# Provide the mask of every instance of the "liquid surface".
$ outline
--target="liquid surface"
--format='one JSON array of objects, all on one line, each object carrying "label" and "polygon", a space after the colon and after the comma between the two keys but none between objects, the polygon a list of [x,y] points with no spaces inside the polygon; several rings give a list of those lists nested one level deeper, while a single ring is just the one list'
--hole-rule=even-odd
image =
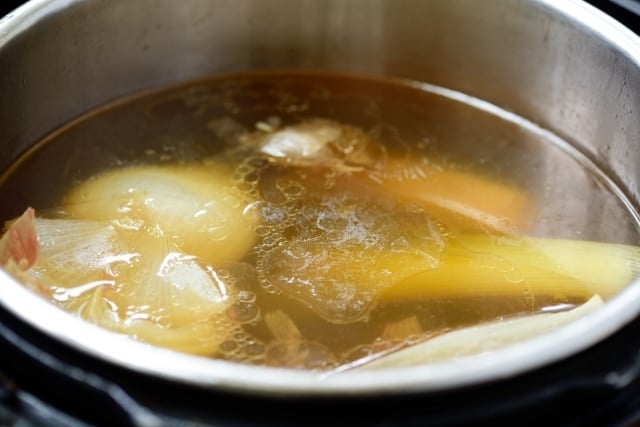
[{"label": "liquid surface", "polygon": [[[285,72],[226,76],[184,84],[124,100],[82,117],[45,139],[10,168],[0,179],[1,218],[16,219],[29,205],[35,208],[41,249],[35,268],[53,302],[92,322],[151,343],[198,354],[252,364],[326,370],[336,369],[467,326],[536,313],[568,310],[599,294],[606,298],[622,285],[616,282],[612,291],[582,283],[557,262],[568,249],[550,249],[547,239],[634,245],[639,241],[636,220],[599,172],[569,147],[532,128],[413,83],[342,75]],[[78,271],[80,253],[98,258],[89,271]]]}]

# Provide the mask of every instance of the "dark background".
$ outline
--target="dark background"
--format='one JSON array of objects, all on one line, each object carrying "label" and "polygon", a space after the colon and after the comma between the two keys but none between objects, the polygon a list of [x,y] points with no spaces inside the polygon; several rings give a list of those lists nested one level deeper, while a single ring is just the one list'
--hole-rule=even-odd
[{"label": "dark background", "polygon": [[17,7],[23,3],[23,1],[7,0],[9,1],[1,1],[0,4],[0,16],[4,16]]}]

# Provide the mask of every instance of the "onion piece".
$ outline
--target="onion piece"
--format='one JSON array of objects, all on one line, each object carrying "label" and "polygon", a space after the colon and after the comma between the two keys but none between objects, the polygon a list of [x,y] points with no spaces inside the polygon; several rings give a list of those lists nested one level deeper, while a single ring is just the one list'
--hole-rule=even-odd
[{"label": "onion piece", "polygon": [[274,339],[267,347],[265,354],[265,365],[270,366],[286,367],[296,369],[325,370],[334,369],[336,365],[335,356],[322,344],[305,338],[289,315],[280,310],[275,310],[265,314],[265,322],[269,331],[273,335]]},{"label": "onion piece", "polygon": [[349,172],[363,170],[364,165],[371,165],[377,156],[386,153],[383,146],[374,142],[361,128],[326,119],[308,119],[296,124],[275,130],[262,131],[245,134],[239,137],[239,143],[253,147],[268,156],[274,162],[303,167],[325,167],[338,172]]},{"label": "onion piece", "polygon": [[103,294],[123,319],[148,319],[168,327],[199,321],[224,310],[228,305],[228,290],[223,282],[217,278],[214,270],[202,265],[197,258],[180,252],[173,242],[153,230],[142,229],[138,230],[118,227],[109,222],[57,219],[38,219],[36,223],[41,245],[41,254],[37,263],[32,267],[33,273],[43,281],[55,286],[54,298],[65,305],[76,305],[83,301],[82,293],[90,293],[96,288],[103,288]]},{"label": "onion piece", "polygon": [[32,270],[32,274],[55,287],[72,288],[92,282],[114,278],[108,272],[114,269],[119,260],[126,259],[128,250],[124,242],[120,239],[115,226],[107,221],[95,221],[37,218],[35,224],[40,255]]},{"label": "onion piece", "polygon": [[390,158],[377,163],[372,167],[346,175],[336,176],[336,184],[342,188],[371,194],[375,197],[389,198],[421,206],[428,214],[442,222],[451,230],[457,232],[483,232],[506,235],[523,233],[531,228],[536,212],[536,204],[531,195],[522,188],[500,181],[492,177],[457,169],[449,165],[439,164],[431,159],[412,159]]},{"label": "onion piece", "polygon": [[44,289],[57,304],[88,321],[152,344],[160,345],[181,351],[200,354],[214,354],[218,344],[231,332],[224,312],[230,304],[229,290],[224,282],[217,277],[214,269],[204,264],[194,256],[182,253],[173,242],[155,229],[131,229],[106,221],[37,218],[33,223],[37,236],[39,255],[35,264],[26,270],[19,270],[11,257],[4,267],[17,279],[29,286],[36,284]]},{"label": "onion piece", "polygon": [[246,254],[255,242],[255,228],[258,224],[258,214],[246,208],[252,203],[235,185],[228,172],[223,167],[213,164],[205,166],[200,165],[162,166],[135,166],[109,171],[79,185],[72,189],[65,199],[65,209],[73,216],[81,219],[102,220],[117,220],[138,227],[156,228],[168,238],[174,241],[183,252],[195,255],[214,265],[220,265],[237,260]]},{"label": "onion piece", "polygon": [[44,296],[48,295],[48,287],[37,278],[32,275],[29,269],[38,260],[38,247],[37,236],[35,226],[35,210],[29,206],[21,216],[14,220],[7,223],[5,232],[0,239],[0,266],[10,275],[28,288]]},{"label": "onion piece", "polygon": [[98,288],[91,296],[80,312],[81,317],[111,331],[124,334],[129,337],[142,342],[186,353],[209,356],[215,354],[219,345],[231,332],[224,316],[216,316],[196,322],[169,328],[148,320],[140,319],[127,320],[123,319],[111,309],[108,298],[103,296],[102,288]]},{"label": "onion piece", "polygon": [[227,285],[217,277],[214,270],[208,270],[193,256],[182,253],[168,240],[162,236],[137,232],[135,236],[129,236],[128,245],[131,249],[129,253],[133,255],[132,262],[119,270],[113,292],[105,293],[118,308],[120,315],[127,319],[142,319],[149,320],[167,327],[177,327],[204,320],[215,314],[221,313],[230,305]]}]

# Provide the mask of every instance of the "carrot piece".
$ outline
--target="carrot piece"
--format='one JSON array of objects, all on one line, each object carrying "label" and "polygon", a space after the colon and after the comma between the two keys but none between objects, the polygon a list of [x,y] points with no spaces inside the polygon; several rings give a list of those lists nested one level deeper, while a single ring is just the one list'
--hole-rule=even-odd
[{"label": "carrot piece", "polygon": [[386,195],[423,206],[427,212],[437,218],[452,230],[460,232],[475,231],[504,234],[518,234],[527,230],[532,223],[535,204],[531,196],[521,189],[511,185],[464,171],[427,164],[413,164],[409,161],[393,159],[374,172],[368,171],[353,174],[347,179]]}]

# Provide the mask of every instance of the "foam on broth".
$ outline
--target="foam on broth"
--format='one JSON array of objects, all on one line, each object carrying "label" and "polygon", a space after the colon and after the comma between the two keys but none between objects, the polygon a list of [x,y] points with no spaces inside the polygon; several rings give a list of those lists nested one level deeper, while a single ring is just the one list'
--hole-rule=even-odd
[{"label": "foam on broth", "polygon": [[[195,260],[223,286],[228,305],[210,318],[211,333],[221,336],[205,355],[251,364],[327,370],[337,368],[465,326],[535,313],[568,310],[591,297],[559,291],[537,292],[522,284],[523,274],[508,261],[496,263],[497,255],[478,252],[479,257],[494,257],[480,267],[494,269],[515,291],[481,294],[458,292],[409,292],[410,296],[384,296],[397,278],[391,270],[402,263],[403,278],[438,269],[458,238],[468,232],[464,221],[450,223],[421,204],[401,196],[412,176],[441,170],[486,178],[522,192],[531,202],[524,225],[513,232],[536,238],[577,239],[628,245],[638,244],[638,219],[610,182],[589,162],[564,142],[528,123],[485,104],[446,90],[411,82],[315,72],[262,72],[215,77],[166,88],[118,101],[83,116],[48,136],[11,166],[0,179],[1,217],[7,220],[18,217],[27,206],[33,206],[38,216],[52,219],[74,217],[77,212],[65,205],[70,190],[104,171],[136,165],[224,167],[244,212],[259,218],[251,226],[256,237],[238,259],[211,260],[198,254]],[[341,138],[326,152],[295,158],[259,149],[269,134],[310,122],[331,139],[332,126],[340,126]],[[97,287],[58,285],[51,294],[52,301],[82,316]],[[510,232],[472,225],[474,235],[500,243]],[[103,293],[112,310],[126,317],[128,303]],[[371,186],[388,178],[401,184],[370,192]],[[189,243],[179,234],[168,238],[180,248]],[[378,165],[395,161],[392,172]],[[469,275],[469,286],[474,286],[473,274]]]}]

